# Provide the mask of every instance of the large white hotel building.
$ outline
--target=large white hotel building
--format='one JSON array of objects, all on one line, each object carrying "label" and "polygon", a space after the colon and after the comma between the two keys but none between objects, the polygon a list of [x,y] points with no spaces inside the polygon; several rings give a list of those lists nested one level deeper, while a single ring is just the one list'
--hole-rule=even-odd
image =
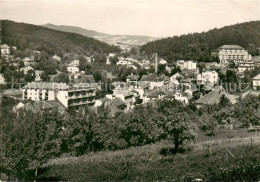
[{"label": "large white hotel building", "polygon": [[222,45],[218,50],[218,56],[221,64],[224,65],[229,64],[233,62],[237,64],[240,63],[247,62],[251,60],[251,55],[247,53],[249,52],[242,47],[238,45]]}]

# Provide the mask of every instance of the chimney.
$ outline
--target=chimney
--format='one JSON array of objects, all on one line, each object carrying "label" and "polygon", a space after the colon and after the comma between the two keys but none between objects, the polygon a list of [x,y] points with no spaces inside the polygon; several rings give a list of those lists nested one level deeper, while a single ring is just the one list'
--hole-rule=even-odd
[{"label": "chimney", "polygon": [[155,54],[155,73],[157,74],[158,67],[157,56],[157,51]]}]

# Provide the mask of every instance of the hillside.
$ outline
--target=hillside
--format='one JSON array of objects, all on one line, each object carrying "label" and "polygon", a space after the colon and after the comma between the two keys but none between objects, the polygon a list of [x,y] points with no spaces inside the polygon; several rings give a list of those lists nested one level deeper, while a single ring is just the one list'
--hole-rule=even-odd
[{"label": "hillside", "polygon": [[112,35],[95,31],[91,30],[84,29],[80,27],[71,26],[59,25],[48,24],[50,23],[41,26],[56,30],[67,32],[71,32],[80,34],[85,36],[92,37],[101,41],[109,44],[112,45],[120,46],[122,48],[128,48],[134,46],[142,45],[150,41],[156,40],[156,38],[147,36],[137,35]]},{"label": "hillside", "polygon": [[[39,171],[38,180],[50,180],[57,181],[59,180],[70,181],[131,181],[193,181],[196,179],[201,179],[204,181],[256,181],[260,179],[259,172],[260,167],[259,152],[259,137],[252,137],[255,143],[251,150],[247,145],[251,142],[249,137],[242,138],[217,140],[201,142],[196,145],[191,145],[187,150],[175,155],[164,152],[172,146],[168,143],[159,143],[117,151],[107,151],[85,155],[77,157],[67,157],[51,160]],[[209,153],[208,146],[212,147],[212,153]]]},{"label": "hillside", "polygon": [[84,29],[80,27],[72,26],[60,25],[56,25],[48,23],[49,24],[41,25],[44,27],[51,29],[67,32],[80,34],[86,36],[90,37],[97,36],[105,36],[109,34],[101,33],[96,31]]},{"label": "hillside", "polygon": [[199,61],[210,61],[210,52],[225,44],[231,45],[232,44],[236,44],[248,49],[251,54],[256,55],[259,53],[255,50],[260,46],[260,21],[251,21],[253,22],[248,22],[224,27],[219,29],[214,29],[207,32],[197,33],[166,38],[147,43],[141,47],[141,52],[145,51],[147,54],[151,54],[157,51],[159,55],[168,61],[173,62],[178,59],[193,59]]},{"label": "hillside", "polygon": [[97,53],[101,54],[105,53],[114,52],[119,52],[120,50],[118,47],[112,46],[97,40],[93,38],[83,36],[75,33],[71,33],[54,30],[30,24],[20,23],[15,22],[6,20],[2,20],[2,42],[9,45],[16,46],[20,50],[24,50],[28,48],[32,50],[38,50],[42,51],[43,50],[51,54],[55,54],[59,55],[67,53],[73,53],[78,54],[91,55]]}]

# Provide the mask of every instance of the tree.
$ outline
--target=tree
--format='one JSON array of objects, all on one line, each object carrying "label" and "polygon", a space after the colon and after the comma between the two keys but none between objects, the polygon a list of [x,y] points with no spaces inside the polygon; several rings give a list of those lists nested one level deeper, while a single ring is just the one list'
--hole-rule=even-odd
[{"label": "tree", "polygon": [[224,95],[222,95],[220,99],[219,106],[221,107],[225,107],[231,104],[229,99]]},{"label": "tree", "polygon": [[68,75],[64,73],[62,73],[58,74],[54,79],[54,82],[61,83],[69,83],[69,76]]},{"label": "tree", "polygon": [[165,125],[164,124],[165,133],[168,139],[173,141],[175,148],[175,152],[179,152],[179,147],[184,144],[185,141],[190,140],[195,138],[195,134],[194,133],[195,127],[193,123],[195,116],[190,110],[177,101],[164,101],[166,102],[159,103],[159,112],[161,113],[163,121],[164,121]]},{"label": "tree", "polygon": [[101,81],[102,77],[101,73],[98,71],[96,71],[93,75],[94,78],[96,82]]}]

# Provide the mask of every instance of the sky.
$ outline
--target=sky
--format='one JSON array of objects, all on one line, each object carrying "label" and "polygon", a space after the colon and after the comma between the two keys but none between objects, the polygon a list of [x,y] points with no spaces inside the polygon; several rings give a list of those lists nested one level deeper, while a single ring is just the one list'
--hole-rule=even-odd
[{"label": "sky", "polygon": [[0,0],[0,19],[5,19],[39,25],[50,23],[58,25],[63,25],[78,26],[87,29],[115,35],[144,35],[156,37],[166,37],[190,33],[206,31],[215,28],[220,28],[224,26],[250,21],[260,20],[260,0]]}]

